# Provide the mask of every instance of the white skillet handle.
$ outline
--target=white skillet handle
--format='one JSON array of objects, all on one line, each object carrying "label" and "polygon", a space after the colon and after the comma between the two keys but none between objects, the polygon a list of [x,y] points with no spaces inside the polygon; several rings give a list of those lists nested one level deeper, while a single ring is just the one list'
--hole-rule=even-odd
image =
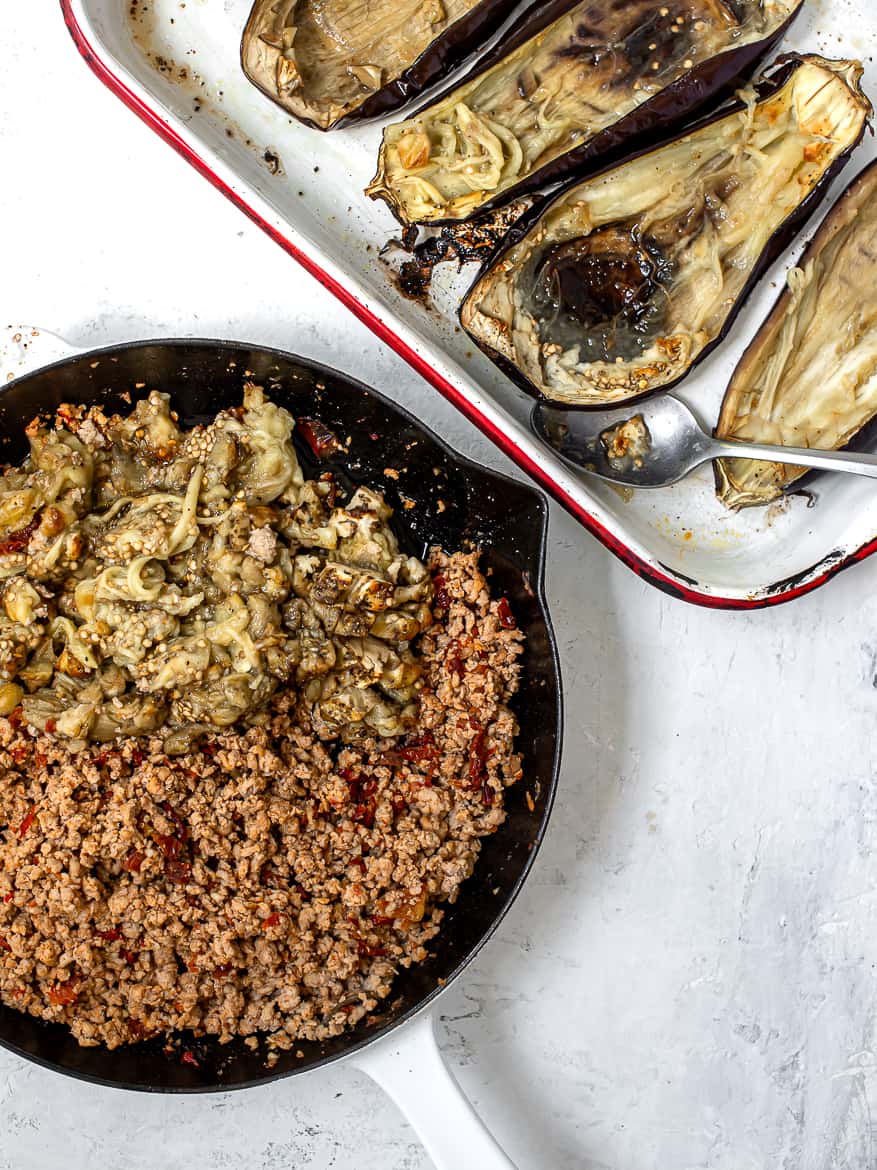
[{"label": "white skillet handle", "polygon": [[36,327],[13,325],[0,328],[0,389],[15,378],[82,351],[51,332]]},{"label": "white skillet handle", "polygon": [[516,1170],[486,1128],[445,1064],[436,1041],[433,1015],[428,1011],[420,1014],[415,1020],[349,1058],[351,1063],[367,1074],[383,1088],[407,1117],[438,1170]]}]

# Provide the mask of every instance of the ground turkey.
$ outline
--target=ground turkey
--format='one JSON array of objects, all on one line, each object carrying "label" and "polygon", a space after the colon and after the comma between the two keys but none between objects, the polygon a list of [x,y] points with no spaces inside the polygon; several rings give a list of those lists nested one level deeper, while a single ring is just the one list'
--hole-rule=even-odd
[{"label": "ground turkey", "polygon": [[507,703],[517,686],[521,640],[506,600],[491,600],[475,554],[433,554],[436,622],[416,648],[427,670],[417,732],[403,739],[370,739],[345,747],[321,742],[311,730],[307,710],[289,697],[276,697],[264,725],[217,737],[196,753],[172,758],[163,754],[161,738],[126,740],[71,755],[62,744],[23,725],[20,712],[0,721],[0,996],[9,1006],[68,1025],[80,1044],[116,1046],[181,1028],[228,1039],[266,1032],[276,1047],[337,1035],[369,1012],[388,994],[396,970],[424,959],[426,946],[439,930],[443,902],[452,902],[476,863],[480,839],[503,823],[503,789],[522,776],[513,741],[517,728]]}]

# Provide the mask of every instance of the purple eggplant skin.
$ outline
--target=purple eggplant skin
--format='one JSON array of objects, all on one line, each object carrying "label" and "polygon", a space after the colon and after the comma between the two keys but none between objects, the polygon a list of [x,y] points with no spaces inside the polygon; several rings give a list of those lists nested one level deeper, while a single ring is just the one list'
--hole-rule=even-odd
[{"label": "purple eggplant skin", "polygon": [[[587,142],[550,161],[517,184],[479,205],[477,215],[484,214],[523,196],[544,190],[572,176],[582,180],[672,137],[683,126],[733,95],[742,84],[753,76],[761,64],[785,36],[803,7],[805,0],[798,0],[797,6],[784,23],[762,40],[727,50],[697,65],[644,103]],[[429,106],[440,101],[456,88],[477,78],[578,4],[582,0],[550,0],[525,11],[472,70],[435,95],[408,117],[413,118]],[[376,194],[373,198],[383,198],[395,218],[406,227],[408,222],[384,195]],[[457,218],[429,220],[429,227],[462,222]],[[384,161],[382,145],[378,175]]]},{"label": "purple eggplant skin", "polygon": [[[835,179],[846,166],[870,125],[867,118],[859,135],[832,163],[819,183],[786,219],[767,244],[717,336],[705,346],[688,368],[674,381],[615,403],[587,405],[563,402],[563,409],[583,411],[632,406],[654,396],[671,390],[680,383],[727,338],[748,298],[767,271],[791,245],[826,197]],[[511,229],[502,245],[481,267],[460,306],[458,318],[464,331],[478,347],[516,386],[535,399],[544,400],[544,396],[513,363],[468,330],[465,324],[465,311],[482,278],[495,266],[501,263],[508,252],[523,239],[552,205],[565,197],[572,188],[589,179],[596,178],[622,164],[615,163],[585,177],[577,176],[530,208]],[[769,72],[754,87],[759,102],[781,89],[798,67],[806,61],[805,55],[790,53],[777,59]],[[746,108],[745,103],[738,100],[723,107],[686,128],[673,142]],[[625,158],[624,163],[646,156],[669,144],[665,142]]]},{"label": "purple eggplant skin", "polygon": [[[440,82],[461,66],[495,34],[518,6],[521,0],[482,0],[473,10],[436,39],[404,72],[383,86],[350,112],[325,127],[311,119],[292,114],[301,123],[317,130],[334,130],[375,119],[397,111],[418,98],[430,87]],[[260,5],[257,0],[252,9],[242,37],[240,52],[241,64],[247,79],[268,98],[287,113],[291,114],[274,93],[248,71],[245,62],[247,40],[254,34],[254,26]]]}]

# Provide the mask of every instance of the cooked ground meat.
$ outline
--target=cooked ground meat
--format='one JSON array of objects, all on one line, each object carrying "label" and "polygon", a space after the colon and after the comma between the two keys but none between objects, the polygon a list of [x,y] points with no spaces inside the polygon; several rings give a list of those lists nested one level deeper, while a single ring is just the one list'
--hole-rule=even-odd
[{"label": "cooked ground meat", "polygon": [[69,1026],[80,1044],[116,1046],[181,1028],[227,1040],[266,1032],[277,1047],[337,1035],[371,1011],[389,993],[396,970],[422,960],[442,918],[441,902],[453,902],[476,862],[481,839],[503,823],[503,790],[522,775],[514,748],[515,720],[506,703],[517,687],[522,636],[513,626],[507,602],[491,600],[475,554],[433,553],[436,620],[417,648],[426,673],[417,732],[404,738],[366,740],[342,747],[322,743],[310,727],[307,705],[289,693],[276,697],[263,726],[217,736],[197,752],[169,758],[159,737],[121,740],[72,754],[62,743],[23,724],[20,711],[0,723],[0,998],[10,1006]]}]

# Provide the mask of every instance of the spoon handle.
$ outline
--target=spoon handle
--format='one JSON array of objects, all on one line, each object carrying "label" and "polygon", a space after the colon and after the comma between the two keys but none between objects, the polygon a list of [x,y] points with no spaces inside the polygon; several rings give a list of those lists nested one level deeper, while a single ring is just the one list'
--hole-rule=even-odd
[{"label": "spoon handle", "polygon": [[840,451],[825,451],[725,440],[716,440],[710,452],[710,458],[728,457],[759,460],[824,470],[846,472],[877,479],[877,455]]}]

